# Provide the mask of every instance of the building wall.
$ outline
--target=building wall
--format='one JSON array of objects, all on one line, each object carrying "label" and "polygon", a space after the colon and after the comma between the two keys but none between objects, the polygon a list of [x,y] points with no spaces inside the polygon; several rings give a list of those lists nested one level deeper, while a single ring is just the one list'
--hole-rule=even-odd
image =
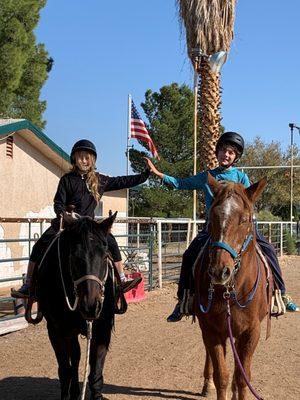
[{"label": "building wall", "polygon": [[[39,151],[18,135],[14,135],[13,154],[13,158],[6,157],[6,141],[0,142],[0,178],[1,182],[0,201],[0,216],[7,217],[26,217],[29,211],[33,213],[38,213],[47,206],[51,206],[53,202],[53,197],[56,190],[59,179],[64,172],[51,161],[39,153]],[[52,216],[53,212],[46,215],[46,217]]]},{"label": "building wall", "polygon": [[[118,211],[117,217],[126,217],[127,199],[127,191],[125,188],[124,190],[114,191],[106,193],[103,197],[103,216],[108,216],[110,209],[113,213]],[[126,230],[126,223],[113,223],[112,233],[117,236],[120,235],[126,235],[127,231]],[[127,238],[123,237],[117,237],[118,244],[121,246],[127,246]]]},{"label": "building wall", "polygon": [[[0,141],[0,180],[1,184],[0,197],[0,216],[5,217],[20,218],[41,217],[50,218],[54,216],[52,204],[54,195],[60,178],[64,171],[43,155],[39,151],[23,138],[19,135],[15,133],[13,147],[13,158],[6,156],[6,140]],[[20,224],[16,223],[2,223],[0,235],[1,239],[7,239],[28,238],[28,224],[24,223]],[[0,259],[27,257],[29,248],[28,242],[17,243],[2,243],[2,248],[0,248]],[[9,277],[19,275],[26,270],[26,262],[15,261],[11,262],[0,263],[0,277]],[[39,224],[35,224],[32,228],[32,237],[40,234],[40,228]]]}]

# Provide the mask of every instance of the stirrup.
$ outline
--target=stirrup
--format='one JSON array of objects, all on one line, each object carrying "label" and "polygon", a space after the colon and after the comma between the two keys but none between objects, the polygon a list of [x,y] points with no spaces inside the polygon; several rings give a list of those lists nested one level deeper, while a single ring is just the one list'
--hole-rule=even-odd
[{"label": "stirrup", "polygon": [[273,316],[277,317],[282,315],[286,313],[286,307],[282,298],[281,292],[279,289],[275,289],[272,297],[271,308],[271,316]]}]

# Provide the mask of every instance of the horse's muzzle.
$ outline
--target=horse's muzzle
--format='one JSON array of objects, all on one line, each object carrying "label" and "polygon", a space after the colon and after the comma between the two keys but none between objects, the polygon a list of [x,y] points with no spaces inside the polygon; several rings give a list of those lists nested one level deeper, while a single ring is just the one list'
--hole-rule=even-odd
[{"label": "horse's muzzle", "polygon": [[232,271],[229,266],[210,266],[208,272],[211,278],[211,283],[215,285],[222,285],[222,286],[226,285],[229,281],[230,280]]},{"label": "horse's muzzle", "polygon": [[74,281],[79,299],[78,305],[80,313],[84,319],[89,320],[94,320],[99,318],[102,311],[103,306],[104,302],[105,284],[107,275],[103,281],[94,275],[89,274],[82,277],[76,281]]},{"label": "horse's muzzle", "polygon": [[83,318],[90,321],[98,319],[100,317],[103,307],[103,301],[96,299],[92,302],[87,299],[85,295],[82,300],[79,300],[79,310]]}]

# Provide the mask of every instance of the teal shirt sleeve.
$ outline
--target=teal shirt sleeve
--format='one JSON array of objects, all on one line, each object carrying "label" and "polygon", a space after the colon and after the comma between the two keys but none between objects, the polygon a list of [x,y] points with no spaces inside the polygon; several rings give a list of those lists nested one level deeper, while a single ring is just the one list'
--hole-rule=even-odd
[{"label": "teal shirt sleeve", "polygon": [[163,184],[165,184],[174,187],[175,189],[182,190],[192,190],[203,189],[205,184],[207,181],[207,173],[205,172],[200,172],[202,173],[185,178],[178,178],[166,175],[164,175],[162,180]]},{"label": "teal shirt sleeve", "polygon": [[251,187],[251,185],[248,175],[244,173],[242,173],[241,183],[246,187],[244,188],[248,188],[250,185]]}]

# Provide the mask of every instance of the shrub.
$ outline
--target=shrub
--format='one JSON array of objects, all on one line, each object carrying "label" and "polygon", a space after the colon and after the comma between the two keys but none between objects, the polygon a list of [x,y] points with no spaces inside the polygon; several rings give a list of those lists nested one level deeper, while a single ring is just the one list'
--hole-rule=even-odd
[{"label": "shrub", "polygon": [[286,232],[286,250],[288,255],[293,255],[297,254],[296,243],[295,239],[294,239],[290,233],[291,232]]},{"label": "shrub", "polygon": [[259,221],[281,221],[281,218],[278,216],[273,215],[269,210],[262,210],[256,215],[256,219]]}]

